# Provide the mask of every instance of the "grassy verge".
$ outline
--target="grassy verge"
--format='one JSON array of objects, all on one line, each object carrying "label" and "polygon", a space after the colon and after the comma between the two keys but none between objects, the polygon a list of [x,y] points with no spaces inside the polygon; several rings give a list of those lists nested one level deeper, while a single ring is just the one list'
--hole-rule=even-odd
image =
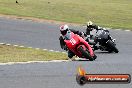
[{"label": "grassy verge", "polygon": [[40,61],[55,60],[65,60],[67,59],[67,55],[59,52],[52,52],[40,50],[31,49],[27,48],[14,47],[12,46],[0,45],[0,63],[11,62],[19,62],[34,61]]},{"label": "grassy verge", "polygon": [[0,0],[0,13],[3,14],[13,15],[24,16],[40,18],[48,19],[52,20],[63,21],[67,22],[84,24],[86,21],[90,20],[97,24],[101,26],[108,27],[117,28],[132,29],[132,4],[131,6],[132,0],[82,0],[84,1],[80,0],[17,0],[20,3],[18,4],[15,3],[16,0],[4,0]]}]

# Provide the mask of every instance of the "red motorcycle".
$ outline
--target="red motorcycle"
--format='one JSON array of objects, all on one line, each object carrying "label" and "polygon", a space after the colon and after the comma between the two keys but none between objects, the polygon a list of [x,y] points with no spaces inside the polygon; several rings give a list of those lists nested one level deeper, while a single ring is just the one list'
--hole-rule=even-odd
[{"label": "red motorcycle", "polygon": [[95,60],[97,56],[95,55],[91,47],[88,43],[89,42],[86,42],[83,38],[78,35],[73,33],[72,31],[70,37],[68,40],[64,40],[64,41],[66,44],[69,50],[70,50],[76,55],[81,58],[85,58],[90,60],[91,61]]}]

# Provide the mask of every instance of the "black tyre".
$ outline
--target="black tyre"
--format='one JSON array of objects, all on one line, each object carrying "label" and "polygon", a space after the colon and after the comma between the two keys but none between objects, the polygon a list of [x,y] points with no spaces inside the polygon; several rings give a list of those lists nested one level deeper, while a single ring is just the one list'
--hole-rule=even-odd
[{"label": "black tyre", "polygon": [[95,59],[91,57],[89,51],[86,50],[86,51],[81,47],[80,46],[78,50],[81,52],[83,56],[91,61],[95,60]]},{"label": "black tyre", "polygon": [[110,40],[111,41],[107,41],[109,42],[107,43],[110,49],[109,52],[115,51],[113,52],[117,53],[119,52],[119,51],[116,47],[114,43]]}]

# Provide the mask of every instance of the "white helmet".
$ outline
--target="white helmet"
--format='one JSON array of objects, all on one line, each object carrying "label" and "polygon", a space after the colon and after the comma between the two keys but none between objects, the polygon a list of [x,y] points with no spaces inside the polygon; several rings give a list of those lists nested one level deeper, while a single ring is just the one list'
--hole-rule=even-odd
[{"label": "white helmet", "polygon": [[69,31],[69,29],[68,25],[63,25],[61,26],[60,27],[60,31],[63,36],[66,35],[67,31]]}]

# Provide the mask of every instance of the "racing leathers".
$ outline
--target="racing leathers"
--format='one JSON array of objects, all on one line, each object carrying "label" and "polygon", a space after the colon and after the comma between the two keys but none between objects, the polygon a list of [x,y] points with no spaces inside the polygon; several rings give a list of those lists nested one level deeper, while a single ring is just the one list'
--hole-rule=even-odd
[{"label": "racing leathers", "polygon": [[[65,39],[60,33],[59,41],[60,39],[60,44],[61,48],[67,51],[68,51],[68,56],[70,59],[75,55],[72,51],[68,50],[68,49],[64,41]],[[75,34],[76,34],[84,38],[84,33],[77,30],[72,29],[68,29]]]},{"label": "racing leathers", "polygon": [[[89,35],[89,38],[88,39],[89,41],[92,41],[91,45],[93,45],[94,50],[97,50],[99,47],[95,45],[97,44],[97,42],[95,37],[97,36],[98,31],[100,31],[100,30],[104,30],[104,31],[109,33],[109,30],[106,30],[105,28],[100,27],[94,24],[87,26],[86,33],[87,35]],[[94,35],[90,33],[93,31],[93,28],[96,32]],[[113,42],[116,40],[112,38],[111,36],[110,37]],[[90,44],[90,43],[89,44]]]}]

